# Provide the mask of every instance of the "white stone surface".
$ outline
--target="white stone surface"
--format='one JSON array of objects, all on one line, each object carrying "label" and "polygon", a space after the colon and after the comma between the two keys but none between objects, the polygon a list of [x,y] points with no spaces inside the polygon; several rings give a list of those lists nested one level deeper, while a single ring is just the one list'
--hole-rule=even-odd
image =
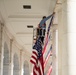
[{"label": "white stone surface", "polygon": [[59,63],[59,68],[60,72],[59,70],[59,75],[76,75],[76,59],[75,61],[76,57],[76,53],[75,55],[76,51],[76,38],[75,40],[76,36],[76,25],[75,27],[76,20],[75,22],[76,14],[76,9],[75,11],[76,5],[76,1],[74,0],[70,0],[66,1],[64,0],[62,6],[61,10],[59,10],[59,17],[60,15],[59,20],[59,29],[58,27],[59,31],[59,59],[60,57],[59,61],[60,65]]}]

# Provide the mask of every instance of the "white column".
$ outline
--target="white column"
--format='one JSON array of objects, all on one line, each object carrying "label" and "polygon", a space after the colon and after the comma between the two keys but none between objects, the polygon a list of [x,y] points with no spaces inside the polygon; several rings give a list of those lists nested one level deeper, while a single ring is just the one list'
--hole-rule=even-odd
[{"label": "white column", "polygon": [[1,75],[1,43],[2,45],[1,38],[1,22],[0,25],[0,75]]},{"label": "white column", "polygon": [[62,36],[61,38],[62,34],[62,10],[59,10],[58,15],[58,33],[59,31],[58,36],[58,75],[62,75]]},{"label": "white column", "polygon": [[56,64],[58,59],[57,60],[58,54],[57,56],[58,48],[58,43],[57,45],[58,41],[57,43],[58,39],[57,36],[58,30],[57,29],[57,25],[53,25],[53,28],[52,32],[53,30],[52,35],[52,65],[53,69],[52,70],[52,74],[50,75],[57,75],[58,70],[57,69],[58,64]]},{"label": "white column", "polygon": [[0,75],[3,75],[3,41],[2,43],[3,39],[3,29],[4,25],[0,22]]},{"label": "white column", "polygon": [[69,74],[70,75],[76,75],[76,0],[68,0],[67,3],[67,34],[66,32],[67,39],[67,43],[68,57],[68,66],[69,72],[68,70]]},{"label": "white column", "polygon": [[23,50],[20,50],[20,75],[23,75],[24,70],[23,69],[23,55],[22,57],[23,53]]},{"label": "white column", "polygon": [[59,59],[58,57],[59,61],[58,64],[59,62],[59,75],[76,75],[76,24],[75,26],[76,20],[76,8],[75,10],[76,6],[76,0],[63,0],[62,3],[62,7],[60,11],[59,9],[59,24],[58,22],[59,28],[58,26],[59,34],[59,53],[58,51],[59,55]]},{"label": "white column", "polygon": [[[67,29],[66,31],[67,23],[67,14],[65,12],[64,8],[62,8],[57,12],[59,13],[58,16],[59,16],[58,19],[59,20],[58,23],[58,75],[69,75],[68,72],[68,56],[67,43]],[[64,4],[64,6],[65,6],[65,5]],[[65,9],[66,9],[66,8],[65,7]]]},{"label": "white column", "polygon": [[53,37],[52,41],[53,39],[52,50],[52,75],[56,75],[56,30],[54,30],[53,32],[53,36],[52,39]]},{"label": "white column", "polygon": [[9,71],[9,75],[13,75],[13,50],[12,49],[13,39],[10,39],[10,66]]}]

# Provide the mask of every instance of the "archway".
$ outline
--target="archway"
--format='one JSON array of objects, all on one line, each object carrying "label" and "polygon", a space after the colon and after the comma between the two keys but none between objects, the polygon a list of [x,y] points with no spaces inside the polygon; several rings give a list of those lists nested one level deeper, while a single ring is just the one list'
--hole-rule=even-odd
[{"label": "archway", "polygon": [[8,47],[6,43],[4,43],[4,52],[3,65],[3,75],[9,75],[9,52]]},{"label": "archway", "polygon": [[27,61],[25,61],[23,67],[23,75],[30,75],[29,72],[29,65]]},{"label": "archway", "polygon": [[14,54],[13,65],[13,75],[19,75],[19,62],[17,54]]}]

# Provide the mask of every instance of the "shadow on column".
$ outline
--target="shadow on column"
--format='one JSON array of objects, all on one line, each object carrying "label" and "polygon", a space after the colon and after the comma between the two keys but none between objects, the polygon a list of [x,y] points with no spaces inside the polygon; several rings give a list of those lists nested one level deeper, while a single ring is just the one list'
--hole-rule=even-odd
[{"label": "shadow on column", "polygon": [[23,75],[30,75],[29,70],[29,65],[27,61],[25,61],[23,67]]},{"label": "shadow on column", "polygon": [[14,54],[13,65],[13,75],[19,75],[19,62],[17,54]]},{"label": "shadow on column", "polygon": [[3,75],[9,75],[9,52],[7,44],[5,42],[4,47],[4,52],[3,65]]}]

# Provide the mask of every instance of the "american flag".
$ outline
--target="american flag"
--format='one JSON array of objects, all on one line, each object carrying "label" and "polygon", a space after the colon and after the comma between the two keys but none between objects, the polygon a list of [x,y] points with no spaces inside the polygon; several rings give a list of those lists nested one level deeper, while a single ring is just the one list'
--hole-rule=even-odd
[{"label": "american flag", "polygon": [[41,43],[41,39],[40,36],[33,47],[33,49],[31,59],[30,61],[33,65],[34,63],[33,71],[33,75],[44,75],[44,69],[43,60],[42,47]]},{"label": "american flag", "polygon": [[[53,13],[51,16],[52,17],[49,25],[47,30],[47,34],[45,39],[46,41],[45,42],[44,48],[42,49],[41,38],[39,37],[34,46],[33,46],[33,51],[32,52],[31,60],[30,61],[31,63],[34,64],[34,67],[33,67],[33,75],[44,75],[44,62],[43,62],[43,55],[45,52],[46,51],[46,47],[48,43],[48,38],[50,38],[48,36],[50,31],[50,28],[53,20],[53,14],[55,14]],[[50,72],[50,69],[49,72]],[[44,50],[42,51],[42,50]]]},{"label": "american flag", "polygon": [[47,34],[45,38],[45,43],[43,51],[43,55],[44,54],[46,50],[46,46],[47,46],[49,39],[48,41],[49,37],[49,34],[51,26],[53,22],[54,14],[56,13],[53,13],[51,17],[50,23],[47,30]]}]

